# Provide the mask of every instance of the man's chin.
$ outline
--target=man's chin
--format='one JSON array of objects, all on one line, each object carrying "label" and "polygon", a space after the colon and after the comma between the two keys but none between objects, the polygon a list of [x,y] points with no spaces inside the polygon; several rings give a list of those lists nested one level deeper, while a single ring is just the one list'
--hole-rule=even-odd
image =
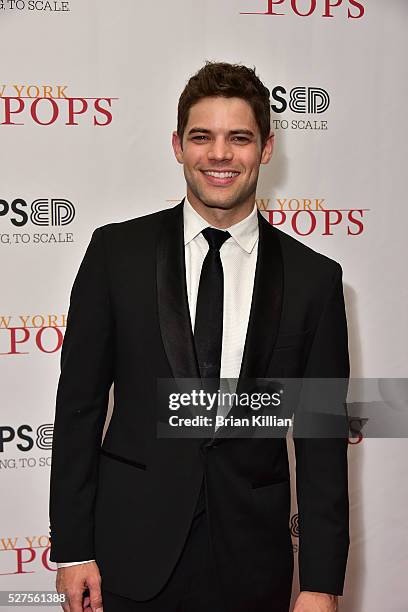
[{"label": "man's chin", "polygon": [[212,209],[229,210],[239,205],[240,200],[236,198],[226,197],[221,194],[217,197],[199,197],[200,202],[205,206]]},{"label": "man's chin", "polygon": [[213,209],[228,210],[234,208],[237,204],[236,202],[224,201],[206,200],[208,201],[202,201],[203,204],[207,207]]},{"label": "man's chin", "polygon": [[218,193],[211,190],[192,189],[190,184],[189,191],[196,200],[198,200],[202,206],[213,210],[218,209],[224,211],[240,207],[248,198],[251,192],[249,190],[245,192],[233,193],[226,189],[219,189]]}]

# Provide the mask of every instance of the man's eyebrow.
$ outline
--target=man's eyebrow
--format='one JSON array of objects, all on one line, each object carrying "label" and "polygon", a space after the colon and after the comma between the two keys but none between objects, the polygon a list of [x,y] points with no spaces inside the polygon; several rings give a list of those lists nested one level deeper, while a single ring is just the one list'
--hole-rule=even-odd
[{"label": "man's eyebrow", "polygon": [[[251,130],[244,128],[240,129],[229,130],[229,135],[239,134],[243,134],[254,137],[255,135]],[[199,133],[210,134],[211,130],[205,128],[197,127],[193,127],[189,130],[188,135],[190,135],[195,133]]]}]

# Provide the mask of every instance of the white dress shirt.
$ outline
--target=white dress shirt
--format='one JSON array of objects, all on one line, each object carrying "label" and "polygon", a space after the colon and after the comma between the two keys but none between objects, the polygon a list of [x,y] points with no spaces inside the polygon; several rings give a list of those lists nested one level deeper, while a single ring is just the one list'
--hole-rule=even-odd
[{"label": "white dress shirt", "polygon": [[[235,379],[239,377],[251,305],[257,257],[259,232],[258,225],[257,208],[255,204],[252,212],[241,221],[225,229],[232,235],[221,245],[220,256],[223,268],[224,279],[223,333],[220,377]],[[202,265],[209,247],[208,243],[201,232],[207,227],[213,227],[193,209],[186,196],[183,211],[186,278],[187,292],[192,328],[194,330],[197,296]],[[57,563],[58,568],[92,561]]]},{"label": "white dress shirt", "polygon": [[[256,265],[259,233],[256,204],[251,213],[246,218],[226,229],[232,235],[221,245],[220,254],[224,276],[223,333],[220,378],[238,378],[241,364],[251,304]],[[192,328],[194,328],[197,297],[202,264],[209,248],[208,242],[200,232],[207,227],[211,227],[206,220],[199,215],[191,205],[186,197],[184,205],[184,236],[187,291]]]}]

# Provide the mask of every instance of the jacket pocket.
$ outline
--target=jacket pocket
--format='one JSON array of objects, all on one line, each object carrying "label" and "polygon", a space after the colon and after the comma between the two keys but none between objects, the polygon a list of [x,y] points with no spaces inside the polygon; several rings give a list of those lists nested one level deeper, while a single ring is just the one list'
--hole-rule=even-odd
[{"label": "jacket pocket", "polygon": [[147,468],[146,464],[129,459],[101,448],[100,450],[100,454],[110,459],[124,463],[132,466],[142,470],[146,470]]},{"label": "jacket pocket", "polygon": [[264,482],[262,481],[251,483],[251,487],[253,491],[254,490],[263,489],[268,487],[272,487],[276,485],[289,484],[290,480],[287,478],[283,479],[279,479],[271,482]]}]

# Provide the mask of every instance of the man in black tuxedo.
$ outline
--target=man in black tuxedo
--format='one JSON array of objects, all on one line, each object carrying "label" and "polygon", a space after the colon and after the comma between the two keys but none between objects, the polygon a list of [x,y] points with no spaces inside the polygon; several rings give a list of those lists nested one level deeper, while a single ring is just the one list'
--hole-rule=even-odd
[{"label": "man in black tuxedo", "polygon": [[[347,378],[349,374],[347,334],[340,265],[271,226],[256,209],[255,196],[260,164],[268,164],[273,151],[269,93],[252,70],[244,66],[209,62],[188,83],[179,100],[177,131],[173,133],[173,149],[186,177],[187,195],[176,207],[135,219],[98,228],[94,232],[72,288],[56,404],[50,492],[51,560],[58,562],[57,589],[68,594],[67,611],[96,610],[114,611],[197,612],[288,612],[291,593],[293,557],[289,528],[290,488],[286,439],[254,437],[167,438],[157,436],[157,380],[167,378],[236,378],[240,380],[275,378]],[[343,587],[349,542],[348,527],[347,440],[339,437],[317,438],[297,437],[295,443],[300,543],[299,566],[301,591],[294,612],[335,612]],[[107,411],[109,390],[114,381],[114,412],[102,443],[102,433]]]}]

